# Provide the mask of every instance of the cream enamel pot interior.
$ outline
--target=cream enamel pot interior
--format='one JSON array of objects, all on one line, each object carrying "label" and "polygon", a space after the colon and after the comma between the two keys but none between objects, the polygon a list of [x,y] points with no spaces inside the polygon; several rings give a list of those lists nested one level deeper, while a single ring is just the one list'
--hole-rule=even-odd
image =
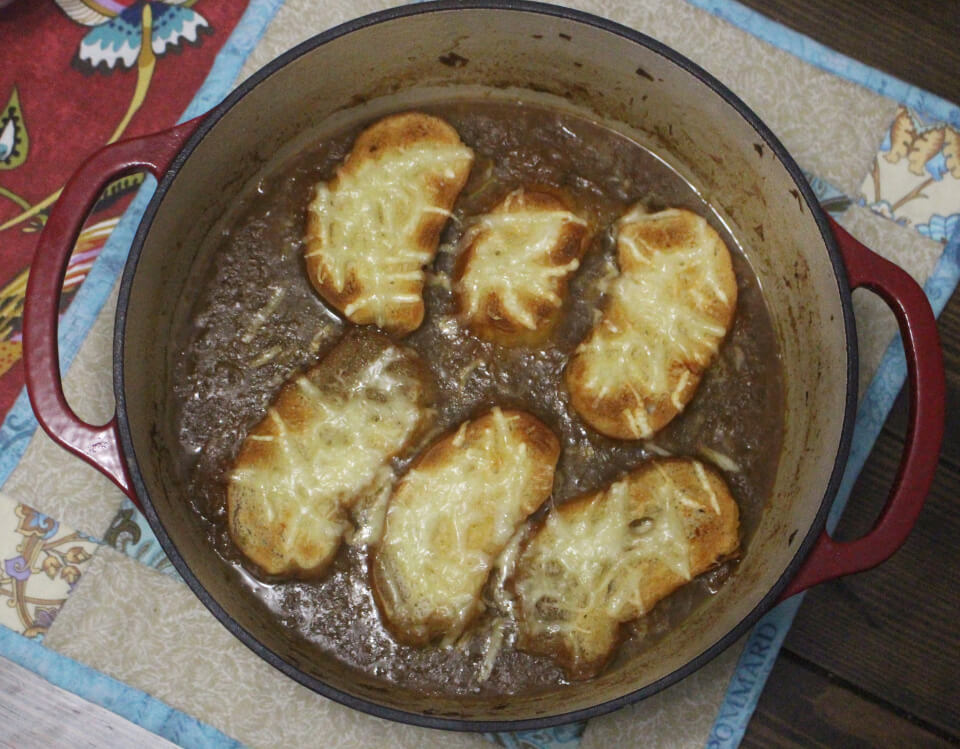
[{"label": "cream enamel pot interior", "polygon": [[[904,272],[867,250],[827,220],[793,160],[761,121],[723,85],[685,58],[640,33],[579,12],[536,3],[422,3],[355,20],[311,39],[268,65],[207,115],[162,133],[109,146],[86,162],[69,182],[43,233],[30,277],[24,333],[28,386],[38,421],[57,441],[101,469],[140,505],[174,565],[210,611],[243,642],[282,672],[323,695],[379,716],[437,728],[501,730],[541,727],[596,715],[652,694],[695,670],[746,632],[775,601],[826,579],[868,568],[887,557],[905,540],[932,479],[943,429],[943,366],[932,313],[921,290]],[[162,429],[174,304],[196,281],[200,240],[252,175],[285,144],[317,124],[358,105],[376,113],[478,89],[591,111],[637,131],[681,166],[743,241],[770,306],[783,357],[786,407],[784,442],[774,492],[736,572],[712,599],[657,645],[594,679],[540,694],[495,698],[427,696],[353,672],[338,661],[290,637],[246,589],[232,584],[185,503]],[[147,169],[161,181],[142,221],[122,277],[114,344],[115,419],[99,428],[78,421],[63,399],[57,363],[56,306],[69,251],[99,188],[119,173]],[[901,470],[884,513],[870,535],[852,543],[834,543],[822,532],[847,456],[856,404],[856,346],[850,288],[863,285],[881,294],[898,316],[910,363],[912,427]]]}]

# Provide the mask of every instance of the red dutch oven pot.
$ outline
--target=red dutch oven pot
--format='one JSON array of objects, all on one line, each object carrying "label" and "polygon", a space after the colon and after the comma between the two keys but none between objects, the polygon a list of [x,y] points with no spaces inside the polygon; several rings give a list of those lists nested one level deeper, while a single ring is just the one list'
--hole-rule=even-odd
[{"label": "red dutch oven pot", "polygon": [[[109,476],[143,511],[174,566],[211,612],[250,648],[293,679],[332,699],[379,716],[432,727],[468,730],[526,730],[594,716],[643,698],[681,679],[738,639],[776,602],[821,582],[867,569],[889,557],[907,538],[933,479],[943,432],[944,372],[934,316],[921,289],[904,271],[867,249],[825,215],[791,157],[765,125],[729,89],[690,61],[649,37],[605,20],[563,8],[532,3],[442,2],[413,5],[358,19],[315,37],[285,54],[247,81],[210,113],[169,130],[109,146],[86,161],[66,186],[41,236],[26,295],[24,345],[28,390],[38,421],[56,441]],[[786,404],[784,441],[774,490],[736,572],[712,599],[661,642],[593,679],[544,692],[495,698],[430,696],[357,672],[286,631],[249,591],[233,582],[186,503],[164,423],[171,335],[179,299],[192,293],[204,234],[237,196],[241,188],[284,143],[361,102],[388,111],[443,97],[481,92],[589,111],[642,133],[680,164],[742,240],[770,308],[782,355]],[[160,182],[137,233],[122,279],[116,319],[113,360],[116,416],[103,426],[85,424],[67,406],[60,383],[56,330],[59,293],[70,252],[86,214],[105,184],[122,173],[149,170]],[[847,458],[857,400],[857,348],[850,291],[861,286],[878,294],[893,309],[903,338],[909,373],[910,425],[902,461],[884,509],[870,533],[854,542],[835,542],[823,528]]]}]

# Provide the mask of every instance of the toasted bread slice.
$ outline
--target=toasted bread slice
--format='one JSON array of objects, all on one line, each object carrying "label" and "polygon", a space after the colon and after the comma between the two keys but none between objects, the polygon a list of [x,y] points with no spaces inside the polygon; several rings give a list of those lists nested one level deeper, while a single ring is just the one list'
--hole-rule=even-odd
[{"label": "toasted bread slice", "polygon": [[520,525],[550,494],[560,448],[556,436],[536,418],[524,412],[495,408],[435,442],[415,463],[397,485],[389,502],[383,537],[374,551],[371,568],[372,589],[386,625],[399,641],[414,645],[423,645],[440,638],[449,643],[458,637],[482,608],[480,593],[495,560]]},{"label": "toasted bread slice", "polygon": [[318,184],[308,210],[305,257],[308,277],[321,296],[354,323],[376,325],[393,334],[404,335],[418,328],[424,318],[424,267],[436,254],[440,233],[470,172],[474,152],[462,143],[456,131],[442,119],[421,113],[412,112],[388,116],[362,131],[332,181]]},{"label": "toasted bread slice", "polygon": [[669,459],[650,460],[604,490],[567,502],[547,515],[545,522],[525,541],[512,585],[517,597],[518,647],[529,653],[552,656],[563,666],[572,679],[590,678],[601,670],[619,642],[621,625],[650,611],[657,602],[738,549],[739,509],[720,475],[694,459]]},{"label": "toasted bread slice", "polygon": [[454,289],[460,316],[476,336],[505,345],[532,344],[546,339],[559,318],[569,278],[574,273],[587,246],[588,224],[569,209],[559,197],[547,192],[520,188],[510,193],[466,233],[462,241],[464,246],[453,274]]},{"label": "toasted bread slice", "polygon": [[607,436],[623,439],[649,438],[682,411],[694,394],[703,373],[712,362],[733,321],[737,297],[737,284],[728,247],[703,218],[685,209],[672,209],[647,215],[639,205],[622,217],[615,228],[620,274],[613,283],[603,315],[572,356],[564,375],[574,408],[589,425]]},{"label": "toasted bread slice", "polygon": [[391,342],[385,335],[368,331],[355,331],[347,335],[319,364],[287,381],[261,421],[247,434],[230,472],[227,493],[228,529],[239,550],[268,575],[299,577],[318,576],[332,560],[350,523],[346,510],[373,485],[390,459],[408,449],[430,424],[432,391],[425,366],[416,354]]}]

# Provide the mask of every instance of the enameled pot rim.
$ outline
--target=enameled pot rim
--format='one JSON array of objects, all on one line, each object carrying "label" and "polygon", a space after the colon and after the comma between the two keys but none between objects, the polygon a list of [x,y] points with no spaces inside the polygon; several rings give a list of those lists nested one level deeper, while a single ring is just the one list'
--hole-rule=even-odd
[{"label": "enameled pot rim", "polygon": [[[735,94],[705,70],[665,45],[641,33],[588,13],[536,2],[481,0],[477,1],[439,0],[390,9],[349,21],[313,37],[281,55],[237,87],[223,102],[209,112],[188,140],[157,187],[138,229],[121,279],[115,324],[113,365],[117,420],[120,442],[132,485],[143,505],[144,513],[166,554],[191,589],[228,630],[263,659],[294,680],[320,694],[345,705],[384,718],[430,728],[469,731],[510,731],[539,729],[596,717],[649,696],[693,673],[743,636],[777,601],[810,552],[825,525],[826,517],[838,491],[849,451],[857,401],[857,346],[851,296],[847,273],[824,212],[796,163],[773,133]],[[814,519],[783,574],[748,614],[722,638],[678,669],[656,681],[613,700],[563,714],[517,720],[481,721],[426,715],[382,706],[335,688],[299,670],[257,640],[218,604],[189,568],[165,530],[151,502],[137,459],[128,419],[124,385],[125,329],[133,282],[144,243],[164,197],[193,151],[222,117],[252,89],[282,67],[330,41],[377,23],[424,14],[462,10],[488,10],[542,14],[598,28],[647,48],[691,74],[725,100],[760,136],[790,175],[816,223],[834,271],[843,312],[842,317],[847,350],[846,394],[840,444],[822,502]]]}]

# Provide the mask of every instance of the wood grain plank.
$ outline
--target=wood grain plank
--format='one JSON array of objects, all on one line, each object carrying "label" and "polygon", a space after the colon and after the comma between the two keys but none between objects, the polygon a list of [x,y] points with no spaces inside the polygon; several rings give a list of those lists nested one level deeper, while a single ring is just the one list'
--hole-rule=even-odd
[{"label": "wood grain plank", "polygon": [[960,36],[960,3],[954,0],[855,0],[844,2],[833,0],[796,0],[788,3],[781,0],[739,0],[744,4],[853,58],[905,80],[954,102],[960,102],[960,47],[955,43]]},{"label": "wood grain plank", "polygon": [[104,747],[137,747],[141,749],[171,749],[176,745],[105,709],[55,685],[6,658],[0,657],[0,746],[4,749],[49,749],[53,747],[70,747],[74,749],[98,749]]},{"label": "wood grain plank", "polygon": [[[816,587],[807,596],[784,646],[793,653],[952,735],[960,737],[960,687],[956,678],[960,670],[960,578],[956,571],[957,539],[960,535],[960,513],[957,509],[960,474],[942,462],[932,491],[908,542],[889,560],[876,569]],[[840,537],[858,536],[871,526],[896,470],[903,442],[886,433],[882,434],[856,485],[838,533]]]},{"label": "wood grain plank", "polygon": [[749,731],[740,746],[746,749],[793,749],[803,747],[902,747],[906,749],[950,746],[952,742],[898,714],[888,707],[858,694],[837,679],[810,667],[794,657],[782,657],[778,659],[751,721]]}]

